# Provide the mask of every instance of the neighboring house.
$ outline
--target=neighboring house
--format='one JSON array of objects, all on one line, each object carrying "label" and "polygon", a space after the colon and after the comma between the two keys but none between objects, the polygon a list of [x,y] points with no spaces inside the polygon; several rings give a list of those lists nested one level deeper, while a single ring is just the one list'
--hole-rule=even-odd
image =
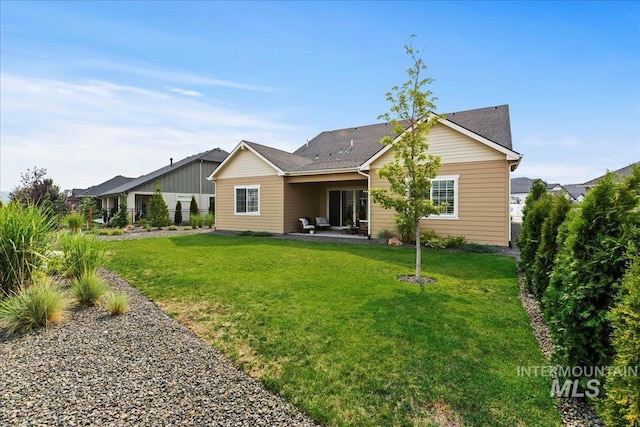
[{"label": "neighboring house", "polygon": [[[535,179],[525,177],[511,178],[510,212],[512,221],[517,222],[522,222],[522,212],[526,199],[530,191],[532,185]],[[568,185],[564,185],[557,183],[544,183],[548,192],[554,194],[563,194],[572,202],[581,202],[584,197],[585,189],[575,184]]]},{"label": "neighboring house", "polygon": [[[67,199],[67,203],[70,210],[75,210],[77,209],[82,198],[89,196],[94,198],[99,208],[102,209],[102,200],[99,195],[112,189],[121,186],[134,179],[134,178],[125,177],[120,175],[118,175],[100,184],[84,189],[72,189],[70,197]],[[96,217],[100,216],[97,212]]]},{"label": "neighboring house", "polygon": [[127,207],[134,215],[136,220],[148,216],[149,201],[156,188],[156,182],[160,183],[161,192],[169,210],[174,211],[177,201],[181,201],[183,212],[183,217],[188,218],[191,198],[194,196],[201,212],[206,212],[210,205],[215,205],[216,190],[215,183],[205,179],[230,155],[225,151],[218,148],[194,155],[174,163],[171,158],[170,164],[143,176],[129,180],[121,185],[110,188],[98,194],[101,199],[103,209],[107,210],[109,217],[117,212],[121,197],[126,196]]},{"label": "neighboring house", "polygon": [[[616,180],[621,181],[628,176],[632,175],[632,170],[634,166],[640,167],[640,162],[636,162],[617,170],[612,172],[616,175]],[[603,179],[605,175],[599,177],[586,182],[579,186],[586,187],[587,191],[596,185],[599,181]]]},{"label": "neighboring house", "polygon": [[[327,216],[333,228],[342,228],[350,221],[357,222],[364,221],[369,235],[378,235],[382,230],[395,230],[394,211],[384,209],[370,200],[368,189],[376,187],[389,188],[388,183],[377,175],[378,168],[393,159],[393,147],[380,144],[381,138],[388,135],[394,137],[392,124],[376,124],[367,126],[323,132],[292,153],[243,140],[208,178],[216,182],[217,199],[216,210],[216,227],[221,230],[256,230],[283,233],[299,231],[299,217]],[[512,148],[508,105],[502,105],[448,114],[433,127],[428,137],[429,153],[443,157],[439,175],[432,183],[432,199],[437,203],[447,203],[446,212],[423,220],[422,229],[431,229],[442,235],[464,235],[468,241],[505,246],[510,243],[509,196],[509,174],[518,166],[522,156]]]}]

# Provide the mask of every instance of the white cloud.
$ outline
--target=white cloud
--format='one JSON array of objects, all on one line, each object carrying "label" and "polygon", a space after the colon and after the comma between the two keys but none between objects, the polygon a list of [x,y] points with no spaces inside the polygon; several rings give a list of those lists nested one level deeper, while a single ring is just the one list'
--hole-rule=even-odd
[{"label": "white cloud", "polygon": [[183,95],[188,96],[197,97],[202,96],[202,94],[198,92],[193,90],[189,90],[178,88],[169,88],[170,91],[173,92]]},{"label": "white cloud", "polygon": [[75,82],[27,77],[3,72],[0,76],[0,138],[1,161],[0,189],[8,191],[18,184],[21,173],[34,166],[47,168],[49,176],[63,189],[96,185],[118,174],[133,177],[148,173],[168,163],[169,156],[176,160],[217,147],[230,151],[242,138],[289,150],[297,148],[306,136],[301,128],[287,124],[288,119],[273,111],[239,111],[212,103],[203,97],[185,96],[179,92],[156,91],[128,85],[120,85],[105,81]]}]

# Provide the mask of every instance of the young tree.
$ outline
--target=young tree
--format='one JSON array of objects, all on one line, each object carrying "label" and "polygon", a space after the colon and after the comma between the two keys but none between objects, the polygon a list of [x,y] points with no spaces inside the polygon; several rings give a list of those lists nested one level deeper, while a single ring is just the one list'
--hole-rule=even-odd
[{"label": "young tree", "polygon": [[402,220],[415,225],[416,259],[416,281],[421,282],[420,219],[434,213],[441,212],[441,207],[435,205],[430,199],[431,180],[436,177],[441,161],[440,157],[427,154],[428,148],[427,137],[431,129],[441,117],[433,113],[436,99],[430,90],[426,90],[425,86],[433,82],[432,78],[423,77],[422,72],[427,68],[422,59],[420,51],[414,49],[412,43],[404,46],[413,63],[412,67],[407,72],[410,78],[399,87],[395,86],[386,94],[386,98],[392,105],[389,112],[377,117],[391,123],[397,138],[389,136],[383,138],[380,143],[392,147],[394,154],[394,160],[384,165],[378,172],[379,176],[386,179],[390,185],[390,189],[374,188],[370,192],[373,201],[380,204],[384,209],[394,209]]},{"label": "young tree", "polygon": [[113,224],[115,227],[122,228],[126,227],[129,223],[129,218],[127,208],[126,196],[124,194],[120,199],[119,211],[114,220]]},{"label": "young tree", "polygon": [[174,224],[179,226],[182,222],[182,209],[181,202],[177,201],[175,208],[174,219]]},{"label": "young tree", "polygon": [[92,223],[94,218],[100,218],[100,212],[96,201],[94,197],[90,196],[83,196],[80,202],[79,209],[84,217],[88,227],[92,229]]},{"label": "young tree", "polygon": [[168,208],[165,202],[160,189],[160,182],[156,180],[156,189],[154,193],[150,198],[149,217],[152,226],[160,228],[168,225],[170,221],[169,217]]},{"label": "young tree", "polygon": [[199,210],[198,205],[196,201],[195,196],[192,195],[192,198],[190,204],[190,215],[199,215]]}]

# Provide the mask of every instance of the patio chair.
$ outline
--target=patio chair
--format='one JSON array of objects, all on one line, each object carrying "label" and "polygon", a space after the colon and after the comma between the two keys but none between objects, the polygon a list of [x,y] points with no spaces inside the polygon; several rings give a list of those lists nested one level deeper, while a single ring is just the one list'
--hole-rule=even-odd
[{"label": "patio chair", "polygon": [[316,217],[316,221],[315,225],[318,230],[329,229],[330,225],[329,221],[327,217]]},{"label": "patio chair", "polygon": [[305,233],[310,233],[315,230],[316,227],[314,225],[310,224],[309,220],[306,218],[299,218],[300,228],[300,232],[304,234]]},{"label": "patio chair", "polygon": [[361,235],[368,235],[368,221],[361,220],[360,222],[359,220],[358,234]]}]

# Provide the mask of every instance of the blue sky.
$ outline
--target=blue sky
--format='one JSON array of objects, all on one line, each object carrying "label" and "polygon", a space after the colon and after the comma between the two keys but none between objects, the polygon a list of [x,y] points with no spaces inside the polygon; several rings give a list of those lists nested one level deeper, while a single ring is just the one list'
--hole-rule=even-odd
[{"label": "blue sky", "polygon": [[414,46],[423,50],[439,112],[451,112],[509,103],[514,149],[525,156],[514,176],[538,177],[567,184],[582,182],[640,160],[640,2],[150,2],[26,2],[0,1],[0,190],[7,191],[19,183],[21,173],[34,166],[47,168],[49,176],[64,189],[96,185],[118,174],[135,177],[192,154],[218,147],[231,151],[242,138],[291,151],[322,131],[376,123],[378,115],[390,110],[384,93],[406,80],[406,70],[411,64],[402,47],[416,34]]}]

